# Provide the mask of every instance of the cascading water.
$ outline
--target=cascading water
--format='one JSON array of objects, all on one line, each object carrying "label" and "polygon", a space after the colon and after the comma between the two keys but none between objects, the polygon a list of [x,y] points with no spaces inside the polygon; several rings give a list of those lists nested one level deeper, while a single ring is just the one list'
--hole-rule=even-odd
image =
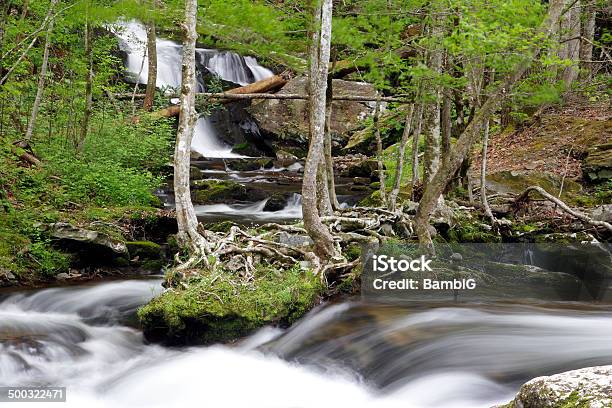
[{"label": "cascading water", "polygon": [[[260,66],[254,57],[243,57],[233,52],[204,49],[196,49],[197,58],[201,65],[213,74],[218,75],[221,79],[241,85],[246,85],[273,75],[272,71]],[[131,78],[142,84],[146,84],[148,73],[148,60],[146,55],[146,31],[143,25],[134,21],[118,23],[115,31],[121,40],[121,49],[127,53],[126,69]],[[182,46],[174,42],[158,38],[156,43],[158,76],[156,84],[157,88],[168,88],[179,89],[181,81],[181,74]],[[197,122],[191,149],[209,158],[228,158],[245,157],[232,152],[232,147],[227,145],[220,140],[210,120],[205,117],[200,117]],[[198,92],[204,91],[204,82],[201,76],[198,80]]]},{"label": "cascading water", "polygon": [[509,401],[521,383],[532,377],[584,366],[612,363],[612,310],[601,307],[586,306],[570,307],[509,305],[499,306],[471,305],[430,308],[402,308],[349,302],[316,308],[289,330],[266,328],[236,345],[174,349],[145,344],[139,331],[128,326],[136,307],[160,292],[160,279],[110,282],[80,287],[48,289],[0,297],[0,386],[67,386],[67,407],[157,408],[209,406],[266,408],[343,406],[370,408],[479,408]]}]

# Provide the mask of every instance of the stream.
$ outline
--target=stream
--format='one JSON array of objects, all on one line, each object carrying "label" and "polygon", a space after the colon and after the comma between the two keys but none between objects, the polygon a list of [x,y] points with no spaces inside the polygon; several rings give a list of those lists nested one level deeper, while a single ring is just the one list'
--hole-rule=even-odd
[{"label": "stream", "polygon": [[522,383],[536,376],[589,366],[612,364],[612,309],[575,303],[541,305],[509,304],[440,305],[401,307],[368,304],[357,300],[319,306],[288,330],[265,328],[236,344],[206,347],[170,348],[145,343],[134,318],[136,308],[161,291],[160,277],[0,294],[0,386],[66,386],[68,407],[256,407],[267,408],[339,406],[364,407],[454,407],[477,408],[510,401]]},{"label": "stream", "polygon": [[[0,386],[67,386],[67,407],[139,407],[318,408],[325,407],[478,408],[511,401],[521,384],[534,377],[594,365],[612,364],[612,308],[577,302],[541,304],[452,303],[393,306],[366,303],[358,299],[320,305],[287,330],[267,327],[234,344],[205,347],[168,348],[146,343],[134,316],[138,307],[162,292],[161,277],[153,277],[93,283],[86,285],[24,291],[16,290],[0,292]],[[196,165],[204,178],[236,181],[271,193],[279,191],[292,194],[283,210],[263,211],[267,199],[250,202],[195,206],[202,220],[235,220],[241,222],[288,221],[301,218],[300,166],[232,172],[227,166],[228,160],[240,158],[219,138],[208,117],[198,119],[198,124],[192,148],[204,157]],[[254,59],[230,52],[199,49],[199,64],[226,80],[242,86],[273,74]],[[120,37],[127,55],[126,68],[141,84],[147,76],[142,50],[137,44],[145,38],[142,25],[129,21]],[[177,87],[180,82],[180,44],[158,38],[159,87]],[[340,200],[351,206],[355,199],[349,180],[338,180]],[[172,195],[160,192],[168,206],[172,206]]]}]

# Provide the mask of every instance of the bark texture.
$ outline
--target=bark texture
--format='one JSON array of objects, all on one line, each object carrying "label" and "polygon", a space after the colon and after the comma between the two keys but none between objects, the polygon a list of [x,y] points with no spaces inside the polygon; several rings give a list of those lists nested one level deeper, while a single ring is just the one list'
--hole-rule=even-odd
[{"label": "bark texture", "polygon": [[396,171],[394,179],[392,191],[390,193],[388,203],[389,211],[396,211],[397,201],[404,169],[404,163],[405,149],[412,130],[412,125],[414,113],[414,103],[410,107],[405,120],[405,124],[401,139],[399,144],[398,153],[396,164]]},{"label": "bark texture", "polygon": [[302,189],[302,205],[305,228],[315,243],[315,252],[324,262],[332,259],[335,254],[332,236],[326,226],[322,223],[317,204],[317,177],[319,165],[324,162],[325,116],[326,94],[328,70],[330,58],[332,0],[323,0],[322,5],[317,4],[315,8],[315,27],[311,52],[309,113],[310,129],[310,138],[309,149],[305,165]]},{"label": "bark texture", "polygon": [[174,159],[174,189],[176,204],[176,213],[178,228],[177,238],[182,245],[186,246],[196,253],[201,253],[207,245],[204,239],[197,231],[198,222],[191,199],[190,190],[190,149],[194,131],[194,127],[197,117],[195,106],[196,81],[195,76],[195,46],[197,37],[196,28],[197,0],[185,0],[185,21],[184,25],[185,37],[183,48],[181,93],[180,98],[180,111]]},{"label": "bark texture", "polygon": [[[151,111],[153,104],[156,89],[157,73],[157,62],[156,39],[156,28],[154,22],[149,22],[146,27],[147,35],[147,44],[148,66],[148,74],[147,83],[143,105],[143,108],[147,111]],[[152,4],[156,4],[154,0]]]},{"label": "bark texture", "polygon": [[85,25],[85,50],[87,57],[88,71],[87,71],[85,95],[85,109],[81,127],[80,137],[77,144],[77,151],[82,153],[89,129],[90,117],[91,119],[93,104],[93,63],[92,40],[92,29],[88,20]]}]

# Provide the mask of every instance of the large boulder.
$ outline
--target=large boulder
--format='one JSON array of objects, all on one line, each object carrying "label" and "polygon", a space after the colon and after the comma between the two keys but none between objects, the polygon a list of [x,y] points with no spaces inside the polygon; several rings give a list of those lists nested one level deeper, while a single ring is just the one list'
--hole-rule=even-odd
[{"label": "large boulder", "polygon": [[[258,124],[261,131],[274,139],[272,143],[277,151],[278,145],[284,146],[283,150],[292,150],[291,153],[302,156],[306,150],[309,132],[307,100],[291,100],[271,99],[253,102],[252,106],[248,109]],[[353,131],[358,128],[363,120],[373,114],[374,104],[370,103],[351,101],[334,101],[332,107],[333,112],[331,126],[332,136],[335,148],[343,146]],[[343,96],[350,95],[376,98],[375,88],[371,84],[333,79],[333,90],[334,96]],[[308,82],[307,77],[298,77],[290,81],[280,90],[278,94],[306,94]],[[304,149],[300,152],[289,147],[300,147]]]},{"label": "large boulder", "polygon": [[487,189],[495,193],[506,194],[504,193],[521,194],[527,187],[534,186],[539,186],[553,195],[557,195],[563,185],[562,194],[562,199],[567,200],[581,191],[582,187],[576,182],[552,173],[544,172],[510,170],[512,171],[502,171],[493,173],[487,176]]},{"label": "large boulder", "polygon": [[93,230],[83,228],[64,222],[59,222],[49,225],[49,233],[59,246],[68,251],[78,254],[76,258],[76,263],[91,264],[112,264],[123,265],[129,263],[129,253],[127,245],[122,238],[112,236],[109,234]]},{"label": "large boulder", "polygon": [[604,144],[596,145],[589,149],[586,156],[583,160],[582,165],[583,174],[586,179],[592,182],[601,182],[612,179],[612,143],[608,143]]},{"label": "large boulder", "polygon": [[605,366],[591,367],[570,371],[554,375],[535,378],[523,385],[515,399],[504,407],[513,408],[560,408],[564,407],[589,408],[603,408],[612,406],[612,366]]}]

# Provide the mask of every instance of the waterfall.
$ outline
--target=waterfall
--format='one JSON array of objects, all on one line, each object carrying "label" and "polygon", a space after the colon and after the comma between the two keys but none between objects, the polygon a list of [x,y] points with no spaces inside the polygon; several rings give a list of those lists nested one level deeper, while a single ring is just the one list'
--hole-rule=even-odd
[{"label": "waterfall", "polygon": [[[272,71],[260,66],[255,58],[250,56],[244,57],[234,52],[205,49],[196,49],[196,57],[200,65],[206,68],[210,73],[218,75],[221,79],[241,85],[246,85],[273,75]],[[146,84],[148,76],[148,60],[145,54],[146,44],[146,31],[143,25],[135,21],[126,22],[122,21],[110,28],[119,36],[121,49],[127,53],[126,68],[129,78],[141,84]],[[182,46],[170,40],[158,38],[156,43],[158,68],[156,87],[161,88],[169,87],[175,89],[180,88],[181,78]],[[220,158],[245,157],[231,152],[232,147],[227,145],[220,140],[214,127],[208,118],[200,117],[197,122],[191,149],[209,158]],[[203,77],[198,77],[198,92],[204,91],[204,84]]]}]

